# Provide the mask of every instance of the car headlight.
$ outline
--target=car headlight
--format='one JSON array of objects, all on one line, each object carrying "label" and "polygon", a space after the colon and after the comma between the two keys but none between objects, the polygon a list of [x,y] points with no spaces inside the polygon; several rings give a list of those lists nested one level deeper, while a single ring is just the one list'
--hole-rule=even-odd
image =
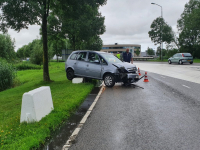
[{"label": "car headlight", "polygon": [[139,78],[139,76],[134,77],[137,78]]}]

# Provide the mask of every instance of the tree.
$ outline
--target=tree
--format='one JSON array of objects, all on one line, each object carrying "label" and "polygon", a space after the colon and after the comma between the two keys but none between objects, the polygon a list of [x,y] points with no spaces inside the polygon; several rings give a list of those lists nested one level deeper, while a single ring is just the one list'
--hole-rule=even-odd
[{"label": "tree", "polygon": [[58,56],[61,56],[62,52],[63,51],[61,50],[66,48],[66,40],[64,34],[64,33],[61,29],[61,22],[57,16],[52,13],[51,12],[48,18],[48,24],[47,28],[48,40],[51,44],[49,44],[52,49],[53,55],[56,55],[57,57],[57,62],[58,60]]},{"label": "tree", "polygon": [[[150,39],[151,37],[151,41],[155,43],[155,45],[160,44],[160,46],[162,42],[168,43],[172,43],[170,42],[175,41],[174,38],[173,32],[172,29],[165,21],[162,17],[159,17],[155,19],[152,23],[150,27],[152,29],[148,32]],[[160,58],[161,60],[161,56],[160,54]]]},{"label": "tree", "polygon": [[199,57],[200,59],[200,25],[199,27],[200,21],[200,1],[195,0],[191,0],[187,3],[186,4],[183,13],[181,14],[181,18],[177,21],[178,25],[177,26],[180,33],[179,36],[179,42],[181,47],[180,48],[180,52],[187,52],[191,53],[194,57]]},{"label": "tree", "polygon": [[[62,30],[65,34],[69,41],[73,49],[73,50],[80,49],[81,49],[81,45],[84,43],[88,43],[84,45],[88,45],[89,44],[93,45],[94,43],[98,43],[101,41],[98,36],[104,33],[105,32],[104,17],[102,17],[101,13],[98,12],[99,6],[103,5],[105,4],[107,0],[86,0],[82,1],[78,0],[74,0],[66,3],[66,2],[61,5],[56,11],[57,18],[62,22]],[[90,42],[94,40],[98,42]],[[69,6],[71,7],[66,7]]]},{"label": "tree", "polygon": [[147,54],[150,55],[155,55],[155,53],[153,49],[148,47],[148,49],[146,51]]},{"label": "tree", "polygon": [[62,54],[62,49],[65,49],[66,47],[66,40],[65,39],[61,39],[57,41],[56,40],[52,41],[52,46],[51,44],[52,48],[53,55],[56,55],[57,57],[57,63],[58,61],[58,56],[61,56]]},{"label": "tree", "polygon": [[23,46],[17,50],[16,55],[17,57],[21,59],[25,59],[25,57],[24,53],[26,45]]},{"label": "tree", "polygon": [[95,37],[91,37],[88,41],[83,41],[80,49],[85,50],[83,49],[93,50],[100,51],[102,49],[103,43],[102,39],[98,36],[93,36]]},{"label": "tree", "polygon": [[50,81],[49,71],[48,66],[48,56],[47,35],[47,18],[49,14],[50,6],[52,7],[54,0],[51,0],[51,4],[49,0],[1,0],[0,5],[0,6],[2,13],[0,17],[0,29],[4,32],[5,32],[10,28],[14,29],[17,31],[19,31],[24,28],[28,29],[29,24],[30,25],[37,24],[42,26],[43,56],[43,80],[46,81]]},{"label": "tree", "polygon": [[15,41],[11,39],[11,37],[7,34],[0,34],[0,57],[7,59],[5,60],[10,60],[15,58],[16,55],[14,49],[14,43]]},{"label": "tree", "polygon": [[[31,62],[38,65],[42,65],[43,59],[43,49],[42,42],[40,39],[36,39],[32,41],[33,42],[28,44],[31,44],[32,50],[31,48],[30,60]],[[50,46],[48,49],[48,60],[52,58],[52,50]]]},{"label": "tree", "polygon": [[141,50],[137,49],[133,52],[135,52],[138,57],[140,53],[140,51]]}]

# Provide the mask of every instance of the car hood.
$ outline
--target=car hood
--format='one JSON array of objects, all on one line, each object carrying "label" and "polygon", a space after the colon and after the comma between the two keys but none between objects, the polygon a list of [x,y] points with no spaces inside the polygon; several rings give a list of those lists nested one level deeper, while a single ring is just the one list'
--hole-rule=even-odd
[{"label": "car hood", "polygon": [[112,64],[114,65],[120,68],[120,67],[131,68],[136,67],[136,65],[130,63],[124,62],[120,63],[116,63]]},{"label": "car hood", "polygon": [[137,71],[136,65],[125,62],[121,62],[123,63],[115,63],[112,65],[118,68],[118,69],[121,68],[122,69],[123,68],[127,70],[127,72],[133,71]]}]

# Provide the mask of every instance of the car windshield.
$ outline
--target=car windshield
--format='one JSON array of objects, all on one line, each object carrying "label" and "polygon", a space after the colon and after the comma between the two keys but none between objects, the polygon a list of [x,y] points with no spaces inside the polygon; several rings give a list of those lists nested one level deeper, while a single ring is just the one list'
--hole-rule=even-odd
[{"label": "car windshield", "polygon": [[115,56],[111,54],[107,53],[101,53],[101,55],[105,58],[107,62],[112,63],[120,63],[123,61],[120,60]]}]

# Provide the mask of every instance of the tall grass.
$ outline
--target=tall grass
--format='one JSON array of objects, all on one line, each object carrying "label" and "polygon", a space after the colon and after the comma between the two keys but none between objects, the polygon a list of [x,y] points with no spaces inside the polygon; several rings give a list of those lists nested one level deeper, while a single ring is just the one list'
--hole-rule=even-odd
[{"label": "tall grass", "polygon": [[17,70],[24,70],[37,69],[41,69],[41,66],[33,64],[32,64],[29,62],[23,62],[19,63],[15,65],[14,65]]}]

